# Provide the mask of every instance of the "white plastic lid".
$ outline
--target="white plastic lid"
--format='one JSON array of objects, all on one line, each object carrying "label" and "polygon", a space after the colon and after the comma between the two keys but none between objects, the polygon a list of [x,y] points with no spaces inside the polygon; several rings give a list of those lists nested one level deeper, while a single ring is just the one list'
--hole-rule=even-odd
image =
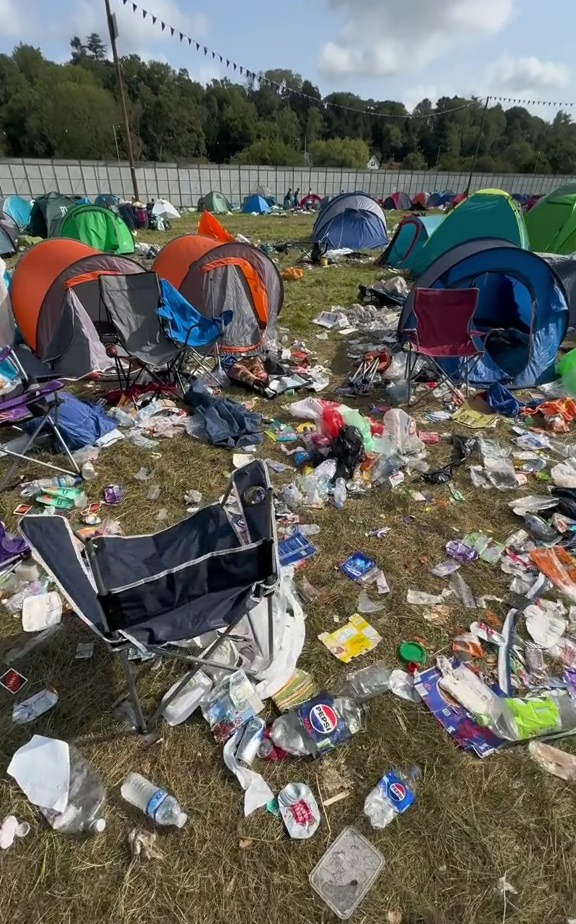
[{"label": "white plastic lid", "polygon": [[187,813],[181,812],[176,816],[175,824],[178,828],[182,828],[185,824],[188,819]]},{"label": "white plastic lid", "polygon": [[106,826],[106,821],[104,818],[100,818],[91,823],[90,830],[95,833],[101,833],[105,830]]}]

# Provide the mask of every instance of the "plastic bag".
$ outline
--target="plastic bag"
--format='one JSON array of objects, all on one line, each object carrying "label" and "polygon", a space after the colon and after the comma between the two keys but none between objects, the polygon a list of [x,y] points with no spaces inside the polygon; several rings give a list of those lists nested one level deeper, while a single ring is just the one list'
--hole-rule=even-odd
[{"label": "plastic bag", "polygon": [[394,408],[384,414],[384,424],[388,435],[394,444],[398,452],[402,454],[419,454],[425,452],[425,444],[418,438],[416,421],[402,409]]}]

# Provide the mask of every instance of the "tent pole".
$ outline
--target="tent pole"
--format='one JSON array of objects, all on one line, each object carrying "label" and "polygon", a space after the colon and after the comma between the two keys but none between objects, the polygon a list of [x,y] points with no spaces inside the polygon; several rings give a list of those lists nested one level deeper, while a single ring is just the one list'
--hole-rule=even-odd
[{"label": "tent pole", "polygon": [[139,195],[130,127],[125,91],[122,74],[121,66],[117,48],[118,28],[115,14],[112,14],[110,6],[110,0],[104,0],[105,4],[107,21],[109,32],[112,52],[116,74],[119,95],[126,139],[126,143],[134,196],[136,200],[139,200]]},{"label": "tent pole", "polygon": [[482,138],[489,102],[491,97],[487,96],[485,105],[483,111],[476,148],[465,193],[466,196],[469,196],[472,179],[478,157],[480,145]]}]

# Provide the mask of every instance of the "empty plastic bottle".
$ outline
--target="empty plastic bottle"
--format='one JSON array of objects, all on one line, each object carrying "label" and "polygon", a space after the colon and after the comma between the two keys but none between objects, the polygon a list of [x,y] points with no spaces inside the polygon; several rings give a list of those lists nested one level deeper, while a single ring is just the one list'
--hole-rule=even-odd
[{"label": "empty plastic bottle", "polygon": [[121,787],[121,793],[124,799],[141,810],[158,824],[165,826],[174,825],[179,828],[183,827],[188,817],[176,799],[138,773],[130,773]]},{"label": "empty plastic bottle", "polygon": [[348,697],[333,698],[326,694],[321,694],[296,709],[281,716],[272,725],[270,736],[274,744],[291,755],[318,757],[348,740],[350,736],[360,730],[363,720],[363,712],[361,706]]},{"label": "empty plastic bottle", "polygon": [[392,670],[381,661],[364,668],[359,669],[348,674],[340,692],[342,697],[347,697],[358,703],[363,703],[389,690]]},{"label": "empty plastic bottle", "polygon": [[337,478],[333,492],[333,498],[334,504],[337,509],[343,509],[347,499],[347,490],[345,478]]},{"label": "empty plastic bottle", "polygon": [[106,828],[106,820],[101,816],[106,793],[103,781],[91,765],[77,750],[74,746],[69,745],[70,770],[68,804],[65,810],[61,813],[45,808],[39,808],[54,830],[64,834],[76,835],[101,833]]},{"label": "empty plastic bottle", "polygon": [[373,827],[377,829],[383,829],[399,815],[407,811],[416,801],[414,790],[414,780],[417,775],[416,767],[409,776],[393,771],[389,772],[381,778],[377,785],[367,796],[364,805],[364,813],[369,819]]}]

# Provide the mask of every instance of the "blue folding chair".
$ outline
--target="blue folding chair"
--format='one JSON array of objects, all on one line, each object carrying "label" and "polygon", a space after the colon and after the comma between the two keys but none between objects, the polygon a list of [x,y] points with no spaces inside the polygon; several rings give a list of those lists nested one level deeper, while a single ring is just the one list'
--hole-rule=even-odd
[{"label": "blue folding chair", "polygon": [[166,280],[161,280],[162,303],[158,309],[157,313],[164,332],[167,338],[184,348],[181,364],[186,364],[188,372],[193,376],[202,373],[209,375],[219,385],[221,384],[214,372],[214,362],[219,372],[221,368],[220,361],[219,342],[233,318],[233,310],[224,310],[219,318],[208,319],[189,303],[173,285]]}]

